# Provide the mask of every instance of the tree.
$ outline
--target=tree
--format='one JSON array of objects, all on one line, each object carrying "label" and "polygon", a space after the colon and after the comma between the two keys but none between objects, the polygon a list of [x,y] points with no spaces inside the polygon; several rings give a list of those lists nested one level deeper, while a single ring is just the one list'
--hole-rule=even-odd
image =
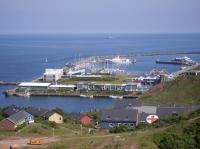
[{"label": "tree", "polygon": [[58,107],[55,107],[57,108],[53,109],[53,111],[63,116],[64,116],[64,113],[63,109],[62,109]]},{"label": "tree", "polygon": [[57,123],[55,122],[53,122],[49,121],[48,124],[50,127],[55,128],[57,127]]},{"label": "tree", "polygon": [[158,146],[161,149],[187,149],[192,148],[190,149],[195,149],[195,143],[193,139],[189,136],[185,135],[181,135],[169,133],[166,134],[162,136],[164,137],[160,139]]}]

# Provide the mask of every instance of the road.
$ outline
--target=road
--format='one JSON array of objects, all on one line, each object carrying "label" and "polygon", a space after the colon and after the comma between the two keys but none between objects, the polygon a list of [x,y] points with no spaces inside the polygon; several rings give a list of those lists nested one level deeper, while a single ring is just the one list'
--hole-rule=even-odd
[{"label": "road", "polygon": [[[30,138],[20,137],[14,137],[16,138],[11,138],[0,140],[0,149],[10,149],[11,144],[12,145],[16,145],[21,148],[22,147],[29,146],[31,145],[27,144],[29,142]],[[46,144],[52,142],[59,140],[58,139],[54,137],[38,137],[43,140],[44,144]]]}]

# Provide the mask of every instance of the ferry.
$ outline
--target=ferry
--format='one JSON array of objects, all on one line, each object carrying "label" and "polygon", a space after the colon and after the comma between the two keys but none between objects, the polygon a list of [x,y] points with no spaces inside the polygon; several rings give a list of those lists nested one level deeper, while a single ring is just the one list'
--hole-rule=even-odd
[{"label": "ferry", "polygon": [[17,96],[21,97],[30,98],[30,96],[31,96],[29,92],[22,94],[17,94]]},{"label": "ferry", "polygon": [[109,98],[116,99],[123,99],[123,96],[118,96],[110,95]]},{"label": "ferry", "polygon": [[93,96],[94,95],[87,95],[81,94],[80,97],[85,98],[91,98],[92,100]]},{"label": "ferry", "polygon": [[135,59],[133,60],[123,57],[118,56],[116,57],[115,57],[111,59],[107,59],[107,61],[118,64],[129,64],[136,63],[136,60]]},{"label": "ferry", "polygon": [[185,56],[183,57],[178,57],[174,59],[173,59],[170,61],[161,61],[158,59],[157,58],[156,63],[157,63],[160,64],[158,63],[165,64],[170,64],[185,65],[190,65],[188,66],[193,65],[197,63],[190,58]]}]

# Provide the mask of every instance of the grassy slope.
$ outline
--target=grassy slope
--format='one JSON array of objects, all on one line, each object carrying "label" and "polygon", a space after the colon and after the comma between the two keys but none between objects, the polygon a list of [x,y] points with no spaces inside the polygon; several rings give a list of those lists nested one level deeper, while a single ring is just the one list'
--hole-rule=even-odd
[{"label": "grassy slope", "polygon": [[170,103],[193,104],[200,104],[200,75],[196,77],[185,77],[181,76],[172,81],[167,82],[162,85],[158,85],[153,88],[148,92],[144,95],[143,94],[142,100],[147,103]]},{"label": "grassy slope", "polygon": [[[188,127],[189,126],[193,126],[193,123],[200,120],[200,110],[196,111],[198,112],[193,112],[192,114],[188,114],[184,115],[181,119],[178,118],[175,120],[164,124],[163,122],[167,122],[161,120],[160,125],[156,125],[160,128],[150,127],[145,130],[138,130],[133,132],[117,134],[97,134],[80,136],[70,137],[62,137],[60,141],[56,143],[51,143],[40,148],[45,149],[60,149],[64,148],[83,149],[135,149],[158,149],[154,142],[153,142],[155,135],[162,133],[172,133],[181,134],[183,133],[183,129]],[[121,137],[116,137],[119,136]]]}]

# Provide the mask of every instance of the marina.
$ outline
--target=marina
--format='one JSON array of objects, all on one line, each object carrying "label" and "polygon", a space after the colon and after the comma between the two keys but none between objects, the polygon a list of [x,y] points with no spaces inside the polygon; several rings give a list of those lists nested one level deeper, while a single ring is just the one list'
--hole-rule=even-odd
[{"label": "marina", "polygon": [[[186,68],[181,70],[174,73],[169,73],[164,70],[153,70],[147,73],[143,74],[129,74],[124,71],[123,75],[120,73],[112,73],[117,71],[112,67],[111,69],[108,62],[107,56],[96,57],[91,57],[83,58],[78,61],[76,61],[70,65],[65,65],[64,69],[45,69],[45,71],[40,79],[33,82],[22,82],[18,84],[16,89],[4,91],[5,96],[13,96],[11,95],[22,97],[30,98],[30,96],[65,96],[74,97],[87,98],[92,99],[96,97],[103,97],[115,99],[122,99],[125,97],[135,97],[138,93],[141,94],[148,91],[154,86],[162,82],[168,81],[173,79],[179,75],[176,74],[181,74],[194,68],[200,65],[187,57],[176,58],[172,61],[178,62],[182,62],[188,63],[192,64]],[[102,68],[102,66],[95,67],[95,71],[93,70],[95,65],[99,64],[103,64],[106,59],[106,66],[108,70],[112,69],[112,71],[108,71],[111,73],[107,73],[97,70]],[[129,63],[130,59],[123,57],[123,62],[117,62],[117,65],[134,65],[134,63]],[[118,61],[120,56],[117,57]],[[111,63],[116,63],[115,61]]]},{"label": "marina", "polygon": [[[198,36],[194,35],[189,35],[186,40],[182,41],[182,35],[171,35],[164,40],[158,40],[161,38],[166,36],[164,35],[151,35],[155,42],[160,44],[155,48],[151,48],[152,39],[151,41],[145,36],[129,35],[131,36],[112,35],[113,39],[109,40],[105,39],[105,42],[101,45],[96,43],[109,36],[101,35],[87,35],[85,36],[76,36],[72,41],[71,36],[55,37],[51,36],[53,40],[49,40],[48,37],[42,36],[44,37],[37,36],[33,38],[32,37],[20,36],[16,38],[11,36],[6,36],[10,40],[3,42],[1,39],[0,45],[2,47],[2,55],[0,55],[2,69],[0,75],[1,80],[8,83],[11,82],[17,82],[15,86],[9,85],[0,85],[0,91],[2,92],[16,88],[16,85],[22,82],[31,82],[29,81],[37,82],[38,78],[42,80],[46,68],[57,69],[63,69],[63,72],[68,72],[70,67],[72,72],[80,69],[78,68],[89,68],[98,73],[101,72],[100,74],[93,74],[86,69],[86,75],[81,75],[85,70],[76,74],[68,74],[72,77],[64,84],[58,81],[54,82],[49,88],[54,92],[48,93],[34,93],[30,91],[30,97],[18,96],[5,96],[4,94],[0,94],[1,99],[0,102],[1,105],[7,105],[14,104],[22,106],[29,105],[52,108],[57,106],[61,107],[66,111],[88,111],[91,109],[108,107],[113,101],[118,99],[109,98],[109,95],[101,95],[97,96],[95,92],[91,92],[94,98],[92,100],[89,98],[80,98],[80,94],[87,95],[89,93],[70,94],[64,95],[57,91],[67,89],[70,93],[71,88],[67,85],[77,85],[76,82],[82,82],[79,80],[94,80],[94,75],[95,75],[95,80],[101,80],[103,75],[113,74],[114,75],[128,75],[133,74],[147,78],[144,74],[148,74],[152,70],[165,70],[170,74],[180,70],[181,65],[157,65],[155,62],[156,59],[167,61],[176,57],[182,57],[185,55],[198,62],[200,61],[199,56],[198,46]],[[127,91],[132,91],[137,89],[137,92],[142,92],[135,87],[140,87],[140,83],[144,83],[139,76],[136,80],[130,76],[121,80],[125,82],[120,81],[119,84],[127,84]],[[105,59],[112,59],[118,56],[123,57],[131,60],[136,59],[136,63],[123,65],[109,62],[106,62]],[[111,86],[103,87],[101,82],[97,81],[95,87],[110,88],[116,88]],[[181,40],[179,42],[171,42],[171,37]],[[123,96],[123,98],[134,98],[135,94],[131,96]],[[179,49],[173,49],[173,45],[179,45]],[[81,44],[82,49],[79,48],[79,42],[83,42],[86,44]],[[12,49],[4,45],[5,43],[11,45]],[[29,46],[25,46],[22,41],[26,41]],[[69,78],[66,73],[61,78]],[[108,84],[117,84],[113,80],[109,78],[112,82]],[[42,42],[32,42],[36,39]],[[131,81],[141,81],[138,84]],[[188,44],[192,45],[189,49],[187,46]],[[135,47],[131,42],[135,41]],[[78,67],[74,67],[75,61]],[[132,46],[129,47],[125,46],[128,44]],[[60,44],[64,47],[59,48]],[[187,49],[187,51],[181,50],[180,49]],[[163,48],[168,50],[164,52]],[[11,41],[15,41],[15,43],[9,42]],[[22,55],[17,53],[25,53]],[[49,71],[48,75],[52,75]],[[149,77],[154,77],[149,74]],[[6,38],[1,36],[0,36],[0,38]],[[120,95],[114,95],[115,96],[122,96]],[[17,54],[17,60],[15,58]]]}]

